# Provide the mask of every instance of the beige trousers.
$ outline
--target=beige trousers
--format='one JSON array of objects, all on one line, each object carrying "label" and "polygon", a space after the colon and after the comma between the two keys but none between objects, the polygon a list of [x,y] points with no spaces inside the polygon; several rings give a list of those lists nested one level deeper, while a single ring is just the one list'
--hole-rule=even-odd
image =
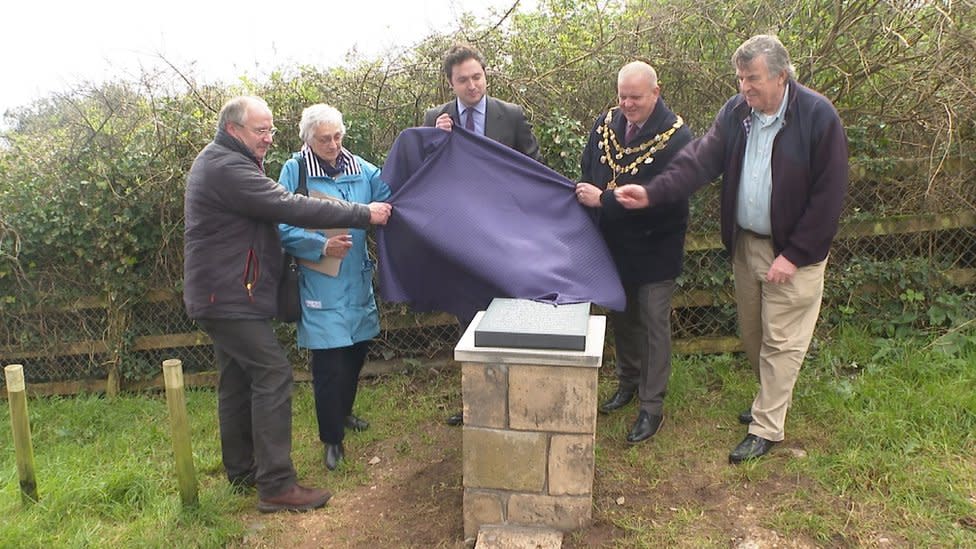
[{"label": "beige trousers", "polygon": [[744,350],[758,378],[760,387],[752,405],[753,422],[749,427],[748,433],[773,441],[783,441],[786,415],[792,399],[793,389],[814,331],[822,300],[826,260],[798,269],[790,283],[776,284],[765,282],[766,275],[774,259],[771,239],[740,230],[735,245],[733,268],[739,328]]}]

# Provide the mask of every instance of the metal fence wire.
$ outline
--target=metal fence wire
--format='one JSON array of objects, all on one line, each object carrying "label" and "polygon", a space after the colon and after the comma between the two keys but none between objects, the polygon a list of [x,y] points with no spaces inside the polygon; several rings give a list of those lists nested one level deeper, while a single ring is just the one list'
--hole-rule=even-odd
[{"label": "metal fence wire", "polygon": [[[31,383],[105,379],[111,366],[116,366],[124,384],[157,376],[162,359],[180,358],[188,372],[212,371],[215,361],[207,339],[185,314],[179,292],[155,292],[140,301],[111,305],[98,296],[66,303],[44,302],[43,307],[17,307],[17,302],[38,303],[35,295],[2,305],[3,321],[0,325],[0,362],[24,364],[26,379]],[[897,217],[868,218],[871,213],[851,204],[870,205],[872,197],[858,194],[858,185],[852,185],[852,195],[828,264],[826,297],[818,331],[821,335],[846,317],[839,312],[859,308],[867,315],[906,310],[905,292],[912,288],[928,302],[940,295],[957,296],[956,304],[971,318],[976,314],[973,297],[976,263],[976,212],[965,204],[976,203],[972,188],[933,213],[921,214],[906,207]],[[673,339],[680,343],[699,339],[736,338],[735,306],[731,294],[732,278],[729,261],[717,238],[717,184],[694,198],[684,272],[679,280],[672,320]],[[379,301],[383,328],[372,347],[368,360],[424,359],[448,356],[459,336],[455,318],[443,313],[416,314],[403,305]],[[295,348],[295,326],[281,325],[276,329],[297,368],[307,368],[308,354]],[[708,352],[717,349],[691,345],[684,352]],[[613,359],[612,337],[608,337],[608,359]],[[925,323],[924,314],[909,322]]]}]

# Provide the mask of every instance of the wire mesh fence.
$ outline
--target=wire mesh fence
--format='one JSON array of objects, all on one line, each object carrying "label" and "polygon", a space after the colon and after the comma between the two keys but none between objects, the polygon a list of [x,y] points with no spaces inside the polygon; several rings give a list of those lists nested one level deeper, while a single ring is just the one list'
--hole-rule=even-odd
[{"label": "wire mesh fence", "polygon": [[[949,299],[960,315],[976,315],[972,288],[976,279],[976,213],[966,209],[862,222],[856,212],[849,212],[831,252],[827,276],[827,287],[820,332],[861,315],[883,333],[894,334],[899,322],[916,327],[930,322],[925,310],[939,299]],[[26,378],[31,384],[104,379],[117,370],[122,386],[156,377],[163,359],[180,358],[187,372],[207,372],[215,367],[209,340],[185,314],[179,292],[158,290],[141,299],[119,304],[98,295],[59,304],[48,299],[41,307],[21,308],[5,305],[0,326],[0,362],[24,364]],[[696,199],[684,269],[674,301],[672,328],[676,352],[712,352],[728,350],[737,333],[730,264],[715,232],[715,206],[716,193],[709,192]],[[379,301],[383,328],[370,350],[369,361],[447,357],[460,335],[454,317],[444,313],[415,313],[403,305]],[[295,346],[295,326],[282,324],[275,327],[296,368],[307,368],[308,354]],[[608,334],[607,358],[613,359],[612,334]],[[707,342],[724,339],[720,345]]]}]

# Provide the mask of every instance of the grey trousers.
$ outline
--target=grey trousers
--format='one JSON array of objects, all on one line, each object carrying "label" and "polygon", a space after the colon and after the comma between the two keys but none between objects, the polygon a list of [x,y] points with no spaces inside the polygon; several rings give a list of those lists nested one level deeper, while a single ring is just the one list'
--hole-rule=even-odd
[{"label": "grey trousers", "polygon": [[273,332],[270,320],[243,320],[207,319],[197,321],[212,339],[219,373],[218,390],[218,412],[223,463],[229,479],[239,478],[253,472],[259,496],[263,498],[279,495],[296,483],[296,474],[291,459],[292,403],[293,377],[291,364]]},{"label": "grey trousers", "polygon": [[627,305],[624,312],[610,312],[609,316],[614,330],[616,357],[616,371],[621,389],[637,389],[640,402],[640,409],[652,415],[661,415],[671,368],[671,301],[676,284],[673,279],[639,286],[635,288],[626,288]]}]

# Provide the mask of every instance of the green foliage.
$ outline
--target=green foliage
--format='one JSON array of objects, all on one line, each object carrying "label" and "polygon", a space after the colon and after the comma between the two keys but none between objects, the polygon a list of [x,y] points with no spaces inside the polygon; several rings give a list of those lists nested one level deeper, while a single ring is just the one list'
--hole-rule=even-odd
[{"label": "green foliage", "polygon": [[[490,94],[523,105],[535,127],[546,163],[571,179],[577,178],[579,156],[594,117],[615,103],[616,72],[624,63],[640,58],[657,67],[664,99],[700,135],[724,102],[737,91],[729,56],[744,38],[764,30],[778,33],[791,52],[801,80],[834,101],[846,125],[851,148],[852,186],[845,219],[963,208],[976,202],[972,81],[976,81],[972,59],[976,16],[972,2],[870,2],[739,0],[731,2],[689,0],[610,2],[539,1],[534,12],[517,12],[501,22],[464,19],[451,33],[434,33],[410,48],[371,58],[351,53],[340,67],[282,67],[263,80],[242,78],[232,86],[199,86],[190,73],[147,73],[138,80],[85,85],[9,113],[13,127],[0,137],[0,306],[9,318],[28,319],[35,304],[62,308],[83,295],[109,299],[113,318],[125,319],[136,300],[149,289],[180,290],[182,271],[182,197],[185,174],[199,150],[212,138],[218,108],[232,94],[259,94],[269,101],[281,130],[265,164],[273,178],[299,144],[297,126],[303,107],[325,101],[343,111],[348,131],[347,148],[380,166],[400,130],[420,124],[425,109],[451,98],[440,68],[442,52],[454,41],[472,42],[486,53]],[[948,331],[972,315],[964,305],[972,296],[931,286],[938,274],[911,263],[872,263],[874,255],[844,267],[844,277],[829,277],[830,320],[836,324],[856,317],[871,318],[874,334],[901,335],[936,327]],[[95,339],[108,332],[113,364],[122,364],[124,377],[139,377],[152,369],[129,352],[134,335],[125,324],[80,331],[76,339]],[[730,282],[723,264],[691,257],[684,284],[717,291]],[[717,229],[715,184],[692,199],[692,232],[711,233]],[[0,344],[13,345],[44,333],[42,321],[20,320]],[[966,331],[952,331],[942,348],[957,349],[968,341]],[[880,289],[886,282],[898,286],[896,294]],[[864,285],[877,285],[879,291],[861,293]]]},{"label": "green foliage", "polygon": [[[939,268],[923,258],[911,258],[882,261],[858,258],[847,260],[840,272],[827,277],[825,299],[829,305],[825,310],[827,323],[836,324],[854,322],[867,324],[875,335],[887,337],[904,337],[917,334],[926,329],[952,330],[972,321],[976,316],[976,294],[970,291],[955,289],[945,281]],[[944,339],[944,350],[961,350],[966,341],[964,333]]]},{"label": "green foliage", "polygon": [[[154,287],[172,286],[181,268],[165,255],[182,245],[173,227],[181,219],[183,175],[191,160],[211,132],[204,129],[204,110],[187,107],[187,98],[150,97],[131,86],[118,84],[53,99],[20,119],[20,125],[8,137],[10,148],[2,156],[19,160],[5,164],[4,179],[14,182],[0,196],[5,222],[15,229],[22,244],[18,254],[6,254],[1,260],[17,264],[21,279],[35,287],[38,301],[51,294],[59,301],[80,295],[137,296]],[[21,300],[31,294],[19,294]]]},{"label": "green foliage", "polygon": [[580,154],[586,143],[588,130],[583,127],[579,122],[566,116],[557,109],[536,125],[535,132],[540,144],[540,148],[547,152],[544,161],[549,167],[564,174],[574,180],[579,178]]}]

